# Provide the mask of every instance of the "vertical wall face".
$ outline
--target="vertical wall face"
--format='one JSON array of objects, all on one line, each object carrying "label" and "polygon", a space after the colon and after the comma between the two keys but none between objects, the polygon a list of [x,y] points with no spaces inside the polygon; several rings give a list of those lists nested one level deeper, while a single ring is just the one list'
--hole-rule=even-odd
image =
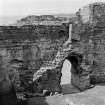
[{"label": "vertical wall face", "polygon": [[[29,82],[25,79],[24,78],[26,77],[24,76],[30,75],[30,78],[27,79],[32,79],[31,74],[32,76],[31,72],[30,74],[24,71],[24,69],[29,71],[30,73],[30,70],[34,69],[35,70],[36,68],[37,70],[40,64],[40,53],[41,53],[40,49],[37,45],[27,46],[27,44],[24,48],[23,45],[16,47],[11,47],[11,46],[7,48],[0,48],[0,55],[4,56],[3,57],[3,61],[5,65],[1,65],[5,67],[6,65],[7,67],[8,74],[10,78],[10,79],[14,85],[17,91],[18,91],[18,90],[20,87],[21,82],[24,82],[24,80],[27,81],[27,83]],[[25,75],[22,73],[25,72]]]},{"label": "vertical wall face", "polygon": [[94,40],[93,38],[94,46],[94,59],[95,59],[94,61],[95,63],[93,67],[94,67],[93,78],[93,83],[99,83],[101,80],[101,82],[105,82],[105,42],[104,44],[105,40],[105,4],[101,4],[103,5],[94,5],[93,8],[93,12],[94,10],[93,15],[94,17],[93,18],[95,23],[94,34]]},{"label": "vertical wall face", "polygon": [[17,100],[16,93],[11,80],[10,79],[8,71],[8,67],[7,69],[6,64],[8,62],[5,61],[4,63],[5,56],[1,56],[1,53],[0,55],[0,104],[3,105],[17,105]]},{"label": "vertical wall face", "polygon": [[19,60],[23,60],[23,54],[22,47],[15,47],[13,48],[9,48],[8,47],[7,52],[9,55],[9,60],[18,59]]},{"label": "vertical wall face", "polygon": [[92,43],[91,41],[92,45],[93,43],[93,51],[94,49],[93,54],[94,59],[93,70],[94,70],[93,73],[93,78],[94,76],[93,81],[95,83],[105,82],[105,46],[104,41],[105,43],[105,4],[102,4],[98,5],[100,4],[96,4],[94,5],[93,6],[93,25],[94,23],[93,28],[93,38],[91,38]]},{"label": "vertical wall face", "polygon": [[93,7],[93,17],[94,21],[96,24],[95,23],[96,26],[104,28],[105,26],[105,4],[102,4],[98,5],[100,4],[95,4]]},{"label": "vertical wall face", "polygon": [[31,47],[32,59],[34,61],[40,58],[41,57],[41,53],[40,48],[36,45],[35,45]]},{"label": "vertical wall face", "polygon": [[83,23],[86,23],[90,21],[91,13],[93,11],[91,11],[89,6],[87,6],[83,7],[83,8],[79,10],[80,14],[81,17],[82,15],[81,19]]},{"label": "vertical wall face", "polygon": [[[87,12],[87,9],[82,8],[82,14],[80,10],[79,12],[81,17],[79,21],[80,21],[79,24],[74,24],[73,27],[73,34],[76,34],[79,38],[79,40],[76,40],[72,38],[72,44],[75,51],[80,52],[83,56],[83,60],[85,67],[84,69],[83,67],[83,72],[87,72],[87,75],[91,70],[91,73],[94,83],[105,82],[105,42],[105,27],[103,23],[105,22],[105,4],[93,4],[88,7],[88,11],[90,11],[91,10],[93,14],[92,14],[89,16],[93,18],[90,20],[88,19],[90,18],[85,18],[86,14],[83,13]],[[85,23],[83,19],[84,18],[86,19]],[[92,22],[90,21],[92,20]]]}]

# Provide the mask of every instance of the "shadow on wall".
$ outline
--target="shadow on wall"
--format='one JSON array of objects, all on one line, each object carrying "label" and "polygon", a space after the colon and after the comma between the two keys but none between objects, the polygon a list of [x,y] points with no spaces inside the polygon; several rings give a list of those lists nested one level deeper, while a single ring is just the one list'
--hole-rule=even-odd
[{"label": "shadow on wall", "polygon": [[65,94],[70,94],[79,93],[81,91],[72,85],[70,84],[64,84],[66,85],[62,85],[62,92],[65,96]]},{"label": "shadow on wall", "polygon": [[71,68],[71,73],[76,74],[76,75],[80,74],[80,69],[78,68],[82,61],[82,55],[80,54],[73,53],[69,55],[66,59],[67,59],[71,62],[72,66],[74,69],[72,70]]},{"label": "shadow on wall", "polygon": [[13,86],[12,84],[12,86],[8,91],[4,91],[6,92],[2,94],[0,92],[0,105],[18,105],[18,103],[15,90]]}]

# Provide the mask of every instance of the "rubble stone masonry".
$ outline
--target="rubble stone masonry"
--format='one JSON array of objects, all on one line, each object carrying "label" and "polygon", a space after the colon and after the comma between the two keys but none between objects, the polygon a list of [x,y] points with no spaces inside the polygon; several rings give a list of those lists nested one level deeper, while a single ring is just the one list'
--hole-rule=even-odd
[{"label": "rubble stone masonry", "polygon": [[[61,90],[60,83],[61,75],[61,71],[62,65],[65,59],[69,59],[74,68],[71,70],[72,74],[71,80],[72,84],[81,90],[84,90],[90,87],[91,84],[101,83],[105,82],[105,4],[103,3],[96,3],[92,4],[89,4],[89,5],[82,8],[77,11],[75,19],[69,23],[72,24],[72,28],[70,33],[71,37],[69,35],[69,24],[63,24],[59,26],[52,26],[54,25],[47,26],[41,25],[35,26],[31,25],[27,25],[19,27],[15,26],[0,26],[0,52],[2,53],[5,49],[7,56],[8,60],[7,61],[19,71],[20,75],[19,75],[21,83],[30,90],[34,92],[42,92],[45,90],[47,90],[51,92],[60,92]],[[68,41],[67,37],[71,39],[71,41]]]},{"label": "rubble stone masonry", "polygon": [[[58,50],[58,52],[54,60],[53,61],[49,61],[48,66],[41,67],[39,71],[38,72],[34,74],[34,76],[33,80],[36,87],[40,87],[39,90],[47,89],[50,91],[60,91],[60,86],[61,70],[63,62],[66,59],[70,59],[70,60],[72,64],[75,68],[72,72],[72,81],[71,79],[72,84],[81,90],[84,90],[91,87],[91,84],[101,83],[105,82],[105,66],[104,61],[105,63],[104,50],[104,37],[105,29],[104,24],[105,20],[104,15],[105,17],[105,4],[101,3],[93,3],[95,4],[91,4],[80,9],[79,10],[76,14],[77,15],[73,22],[72,23],[73,26],[72,31],[71,42],[68,47],[66,46],[67,47],[62,46],[62,48]],[[49,76],[49,72],[54,72],[54,71],[58,73],[56,76],[52,75]],[[78,63],[75,64],[75,61],[73,64],[72,59],[76,58],[78,62]],[[51,84],[57,83],[58,85],[52,85],[54,86],[53,88]],[[55,77],[53,80],[53,77],[50,81],[49,77],[50,78],[54,76]],[[60,79],[56,79],[56,77],[58,78]],[[57,64],[56,62],[57,60]],[[57,82],[58,80],[58,84]]]}]

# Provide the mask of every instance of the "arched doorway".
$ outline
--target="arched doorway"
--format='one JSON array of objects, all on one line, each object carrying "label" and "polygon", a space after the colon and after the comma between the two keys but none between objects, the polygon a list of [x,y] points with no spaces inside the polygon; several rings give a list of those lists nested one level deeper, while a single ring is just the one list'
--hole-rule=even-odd
[{"label": "arched doorway", "polygon": [[71,66],[72,66],[70,61],[67,59],[66,59],[63,64],[61,71],[62,75],[61,80],[61,85],[71,84]]},{"label": "arched doorway", "polygon": [[62,75],[61,77],[61,81],[60,86],[61,84],[62,93],[67,94],[80,92],[77,88],[72,85],[72,79],[73,75],[78,75],[78,69],[77,68],[80,61],[79,62],[80,58],[80,57],[76,55],[70,55],[72,56],[68,56],[63,63],[61,71]]}]

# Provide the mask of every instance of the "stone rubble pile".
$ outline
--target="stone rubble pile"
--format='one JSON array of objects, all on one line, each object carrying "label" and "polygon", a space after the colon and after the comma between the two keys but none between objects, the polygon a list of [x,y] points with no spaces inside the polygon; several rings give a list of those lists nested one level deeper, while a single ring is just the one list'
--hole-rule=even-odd
[{"label": "stone rubble pile", "polygon": [[[52,87],[48,85],[48,87],[46,84],[49,84],[50,80],[52,81],[54,82],[52,83],[57,82],[59,81],[60,83],[59,79],[61,75],[60,70],[61,67],[63,62],[70,52],[71,50],[71,44],[70,47],[63,48],[65,47],[59,49],[54,60],[52,61],[48,61],[46,65],[45,63],[33,76],[33,83],[39,85],[37,84],[41,85],[40,82],[42,82],[46,81],[45,85],[46,86],[42,86],[41,88],[45,89],[49,89],[47,90],[51,91]],[[60,91],[60,86],[56,85],[55,86],[55,90],[52,90],[54,91],[57,90],[55,91]],[[42,81],[37,81],[40,80],[41,77],[42,79]],[[51,80],[52,76],[54,78]],[[49,75],[50,73],[52,75]],[[40,88],[38,89],[40,90]],[[49,79],[48,77],[49,76]]]}]

